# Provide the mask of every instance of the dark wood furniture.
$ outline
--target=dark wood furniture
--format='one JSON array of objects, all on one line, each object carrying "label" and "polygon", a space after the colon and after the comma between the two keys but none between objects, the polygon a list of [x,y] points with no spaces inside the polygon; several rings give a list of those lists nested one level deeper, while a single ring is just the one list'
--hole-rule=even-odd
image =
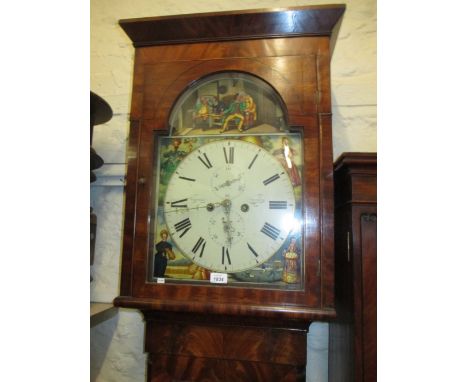
[{"label": "dark wood furniture", "polygon": [[353,381],[358,382],[375,382],[377,378],[377,232],[377,153],[343,153],[334,164],[335,196],[335,271],[337,320],[330,324],[329,349],[329,382]]},{"label": "dark wood furniture", "polygon": [[[90,91],[90,142],[92,146],[94,126],[108,122],[112,117],[113,113],[111,108],[107,102],[102,98],[96,94]],[[96,180],[96,176],[93,172],[93,170],[100,168],[104,163],[103,159],[102,159],[91,146],[90,151],[90,166],[91,172],[90,177],[90,181],[93,182]]]},{"label": "dark wood furniture", "polygon": [[[94,126],[108,122],[112,118],[113,112],[110,106],[103,98],[92,92],[90,92],[90,143],[92,146]],[[97,216],[93,212],[92,207],[90,210],[90,265],[94,265],[94,258],[97,226]],[[90,148],[90,182],[92,183],[96,180],[96,176],[93,171],[103,166],[104,161],[91,146]],[[93,282],[92,276],[90,278]]]},{"label": "dark wood furniture", "polygon": [[[120,24],[136,47],[128,156],[125,217],[120,295],[113,301],[116,306],[140,309],[146,321],[145,349],[149,354],[147,381],[305,381],[307,329],[313,320],[328,320],[334,317],[333,168],[331,119],[330,61],[340,19],[345,9],[343,5],[293,8],[273,11],[264,10],[122,20]],[[203,77],[221,71],[247,72],[266,81],[281,95],[287,109],[290,125],[302,127],[304,136],[304,178],[305,182],[304,211],[305,278],[303,290],[285,290],[168,283],[160,284],[148,282],[148,254],[150,250],[150,224],[155,144],[155,135],[167,133],[170,111],[178,98],[189,85]]]}]

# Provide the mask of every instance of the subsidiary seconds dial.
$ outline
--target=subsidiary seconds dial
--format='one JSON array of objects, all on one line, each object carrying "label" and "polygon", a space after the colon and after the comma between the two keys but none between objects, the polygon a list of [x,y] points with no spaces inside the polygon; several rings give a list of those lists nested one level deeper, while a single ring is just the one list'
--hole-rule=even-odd
[{"label": "subsidiary seconds dial", "polygon": [[183,159],[169,181],[164,202],[164,217],[172,239],[183,254],[198,265],[212,271],[232,273],[250,269],[266,261],[278,251],[288,237],[294,217],[295,205],[294,191],[288,175],[276,158],[259,146],[242,140],[229,139],[210,142],[193,151]]}]

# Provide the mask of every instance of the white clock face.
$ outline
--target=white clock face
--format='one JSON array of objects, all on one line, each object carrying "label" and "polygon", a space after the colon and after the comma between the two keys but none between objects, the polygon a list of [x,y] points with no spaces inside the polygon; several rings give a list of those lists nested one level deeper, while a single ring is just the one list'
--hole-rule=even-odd
[{"label": "white clock face", "polygon": [[294,220],[295,204],[294,192],[288,175],[277,159],[257,145],[237,139],[229,139],[211,142],[193,151],[183,159],[172,176],[167,187],[164,203],[164,212],[165,220],[173,241],[186,257],[201,267],[217,272],[234,273],[255,267],[267,260],[278,251],[288,237]]}]

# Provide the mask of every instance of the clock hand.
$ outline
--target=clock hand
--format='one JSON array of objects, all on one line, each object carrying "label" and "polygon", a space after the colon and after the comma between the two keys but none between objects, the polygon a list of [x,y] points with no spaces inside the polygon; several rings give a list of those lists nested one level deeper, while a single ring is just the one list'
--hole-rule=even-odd
[{"label": "clock hand", "polygon": [[226,221],[224,218],[222,219],[223,225],[224,230],[227,236],[227,242],[230,248],[232,244],[232,234],[233,230],[232,223],[230,217],[231,206],[231,202],[229,199],[225,199],[222,203],[223,208],[224,206],[224,210],[226,217]]},{"label": "clock hand", "polygon": [[218,186],[218,188],[223,188],[227,186],[229,186],[234,183],[241,180],[241,176],[237,177],[239,178],[235,178],[231,180],[226,180],[225,182]]},{"label": "clock hand", "polygon": [[220,202],[216,203],[208,203],[205,205],[203,205],[195,207],[184,207],[172,210],[166,210],[165,213],[169,213],[176,212],[191,210],[201,209],[205,209],[205,208],[209,211],[211,211],[216,207],[222,206],[224,202]]},{"label": "clock hand", "polygon": [[247,199],[248,203],[256,207],[259,205],[260,205],[265,202],[264,196],[262,195],[257,195],[259,196],[255,198],[255,197]]},{"label": "clock hand", "polygon": [[222,219],[224,231],[226,233],[228,246],[231,247],[232,241],[232,228],[230,220],[225,220],[224,218]]}]

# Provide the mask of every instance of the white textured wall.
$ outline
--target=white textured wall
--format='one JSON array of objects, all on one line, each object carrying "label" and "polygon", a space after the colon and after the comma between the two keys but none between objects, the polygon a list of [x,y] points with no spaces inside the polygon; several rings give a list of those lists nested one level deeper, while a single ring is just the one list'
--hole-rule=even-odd
[{"label": "white textured wall", "polygon": [[[109,302],[118,295],[120,266],[123,198],[122,182],[130,105],[134,50],[129,39],[117,23],[119,19],[241,9],[272,8],[333,3],[329,1],[247,0],[235,3],[216,0],[91,0],[91,90],[107,100],[115,113],[111,121],[94,129],[93,146],[107,164],[96,172],[100,179],[91,186],[91,204],[98,216],[98,227],[94,266],[92,270],[95,280],[91,286],[91,301]],[[374,0],[341,1],[347,5],[332,61],[333,142],[335,159],[344,151],[376,151],[376,5]],[[91,381],[106,382],[145,382],[145,355],[143,351],[144,327],[141,315],[136,311],[121,309],[115,317],[98,325],[91,329]],[[307,382],[325,382],[327,378],[328,324],[315,323],[311,326],[308,341],[308,355]]]}]

